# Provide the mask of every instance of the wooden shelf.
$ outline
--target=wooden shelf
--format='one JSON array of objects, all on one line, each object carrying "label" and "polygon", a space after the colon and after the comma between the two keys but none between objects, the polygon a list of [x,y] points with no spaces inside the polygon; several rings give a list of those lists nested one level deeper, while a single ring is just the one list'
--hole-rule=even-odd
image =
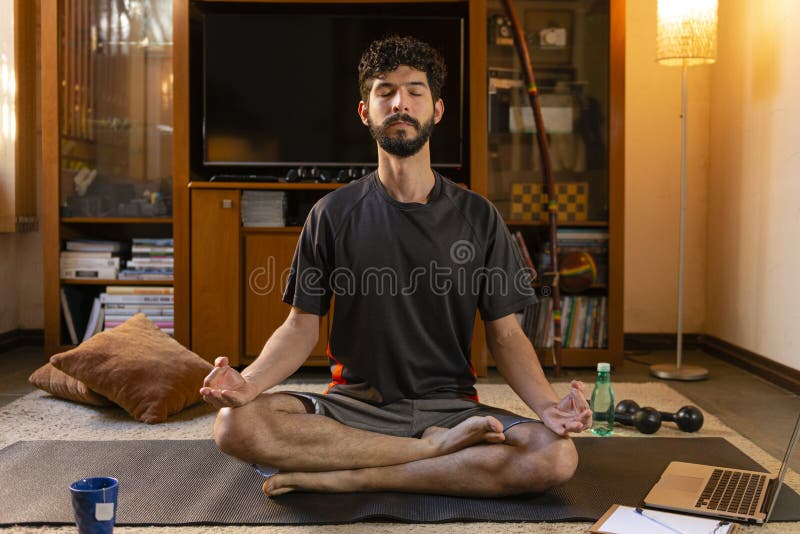
[{"label": "wooden shelf", "polygon": [[163,280],[135,280],[103,279],[65,279],[61,278],[61,285],[107,285],[130,286],[136,286],[140,285],[145,286],[169,286],[173,284],[173,279]]},{"label": "wooden shelf", "polygon": [[[557,227],[588,227],[607,228],[609,225],[608,221],[574,221],[570,222],[558,222]],[[508,226],[536,226],[547,227],[548,223],[546,222],[529,220],[518,220],[508,219],[505,221]]]},{"label": "wooden shelf", "polygon": [[243,226],[241,230],[243,234],[275,233],[298,233],[302,231],[302,226],[272,227],[245,227]]},{"label": "wooden shelf", "polygon": [[313,183],[259,182],[216,182],[194,181],[188,184],[190,189],[230,189],[253,190],[335,190],[348,184],[342,183]]},{"label": "wooden shelf", "polygon": [[[566,362],[565,367],[594,367],[600,361],[608,361],[614,365],[618,365],[622,364],[622,359],[620,355],[616,355],[608,348],[584,349],[586,348],[562,348],[562,360]],[[551,348],[535,348],[536,352],[543,367],[553,367],[552,359]]]},{"label": "wooden shelf", "polygon": [[[606,284],[593,283],[584,291],[603,289],[608,289]],[[583,291],[578,292],[574,293],[569,293],[561,289],[561,296],[562,300],[565,296],[582,296]],[[541,282],[537,282],[530,285],[535,288],[549,287],[552,285]]]},{"label": "wooden shelf", "polygon": [[157,224],[173,224],[173,217],[62,217],[60,222],[71,224]]}]

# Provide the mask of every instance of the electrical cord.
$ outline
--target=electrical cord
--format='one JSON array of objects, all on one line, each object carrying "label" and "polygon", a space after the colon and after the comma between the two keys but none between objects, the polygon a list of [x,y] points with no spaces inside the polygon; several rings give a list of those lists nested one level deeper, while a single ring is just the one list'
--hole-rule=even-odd
[{"label": "electrical cord", "polygon": [[652,351],[646,350],[639,350],[635,351],[624,351],[624,359],[633,363],[648,366],[652,365],[652,362],[648,362],[640,359],[635,358],[632,356],[645,356],[651,354]]}]

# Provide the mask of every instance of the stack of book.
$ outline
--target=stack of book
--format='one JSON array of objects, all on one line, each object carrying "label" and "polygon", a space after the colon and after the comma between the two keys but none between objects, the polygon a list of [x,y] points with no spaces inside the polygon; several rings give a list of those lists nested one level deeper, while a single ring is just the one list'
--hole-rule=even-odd
[{"label": "stack of book", "polygon": [[65,244],[65,250],[61,252],[60,261],[60,275],[62,279],[116,279],[120,269],[120,253],[126,248],[125,244],[115,241],[87,240],[67,240]]},{"label": "stack of book", "polygon": [[[607,348],[608,305],[606,296],[567,296],[562,299],[562,315],[561,328],[562,346],[566,348],[583,348],[592,349]],[[535,347],[540,348],[550,348],[553,344],[554,321],[553,316],[553,300],[550,296],[540,299],[538,303],[526,308],[522,316],[518,318],[523,329]]]},{"label": "stack of book", "polygon": [[286,201],[286,192],[276,191],[243,191],[242,196],[241,207],[242,225],[246,227],[280,227],[285,226]]},{"label": "stack of book", "polygon": [[98,314],[94,319],[94,309],[86,331],[93,329],[92,334],[104,330],[108,330],[120,325],[138,313],[143,313],[164,332],[170,335],[174,335],[174,291],[172,287],[147,286],[108,286],[105,292],[100,294],[97,300]]},{"label": "stack of book", "polygon": [[134,238],[132,242],[131,259],[127,261],[126,268],[120,271],[118,278],[122,280],[172,280],[174,273],[174,242],[172,238]]}]

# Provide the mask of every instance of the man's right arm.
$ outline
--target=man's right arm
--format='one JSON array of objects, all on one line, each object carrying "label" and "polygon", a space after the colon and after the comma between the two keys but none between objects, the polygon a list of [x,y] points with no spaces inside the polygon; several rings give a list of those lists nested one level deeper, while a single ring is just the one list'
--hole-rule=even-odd
[{"label": "man's right arm", "polygon": [[317,343],[319,336],[320,316],[304,312],[298,308],[292,307],[286,320],[269,338],[257,359],[241,373],[244,378],[258,387],[259,393],[267,390],[282,382],[300,368],[306,360]]},{"label": "man's right arm", "polygon": [[206,378],[200,391],[205,401],[218,408],[228,406],[240,406],[249,402],[263,392],[282,382],[302,366],[318,341],[320,317],[292,307],[288,317],[280,327],[274,332],[265,345],[257,359],[240,374],[229,366],[227,359],[223,357],[217,358],[214,369]]}]

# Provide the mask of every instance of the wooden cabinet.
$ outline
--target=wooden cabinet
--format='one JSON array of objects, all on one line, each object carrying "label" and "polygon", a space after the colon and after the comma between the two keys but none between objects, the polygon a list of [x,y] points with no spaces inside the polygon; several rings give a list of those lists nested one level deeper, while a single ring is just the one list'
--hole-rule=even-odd
[{"label": "wooden cabinet", "polygon": [[[198,188],[191,191],[191,346],[193,351],[210,361],[221,355],[228,356],[232,364],[238,366],[250,363],[257,357],[269,337],[288,315],[290,307],[281,300],[300,231],[297,227],[280,228],[243,227],[241,221],[241,189],[206,189]],[[327,365],[328,318],[321,317],[319,342],[312,352],[306,365]]]},{"label": "wooden cabinet", "polygon": [[[255,229],[244,229],[245,267],[242,275],[245,316],[244,323],[245,335],[244,358],[249,361],[257,357],[267,340],[278,326],[284,322],[290,310],[290,306],[281,300],[300,231],[296,228],[257,228]],[[320,319],[319,340],[306,364],[327,366],[328,320],[330,313]]]},{"label": "wooden cabinet", "polygon": [[240,217],[240,192],[237,188],[216,190],[193,190],[191,196],[191,321],[191,349],[204,358],[213,362],[215,357],[224,355],[230,358],[232,365],[239,365],[241,353],[242,325],[242,301]]}]

